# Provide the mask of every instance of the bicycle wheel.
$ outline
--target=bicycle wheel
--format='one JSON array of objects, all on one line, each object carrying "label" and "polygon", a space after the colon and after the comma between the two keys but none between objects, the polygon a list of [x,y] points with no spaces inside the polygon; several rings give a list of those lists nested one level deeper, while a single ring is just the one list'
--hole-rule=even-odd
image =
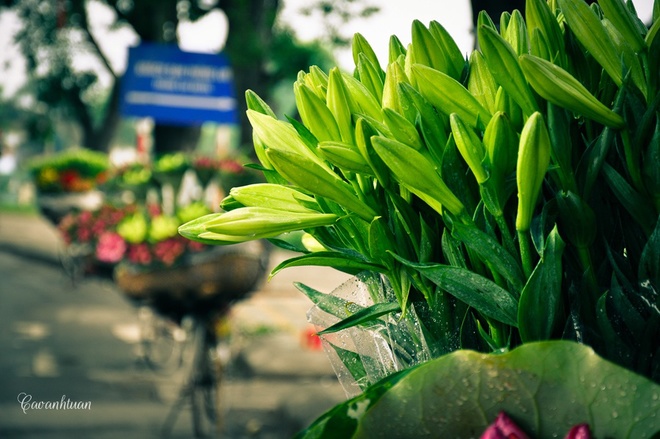
[{"label": "bicycle wheel", "polygon": [[138,318],[140,326],[140,344],[141,350],[140,355],[147,365],[152,370],[165,373],[174,371],[180,368],[183,363],[183,356],[184,346],[188,337],[185,329],[168,318],[162,317],[155,312],[147,305],[141,305],[138,311]]}]

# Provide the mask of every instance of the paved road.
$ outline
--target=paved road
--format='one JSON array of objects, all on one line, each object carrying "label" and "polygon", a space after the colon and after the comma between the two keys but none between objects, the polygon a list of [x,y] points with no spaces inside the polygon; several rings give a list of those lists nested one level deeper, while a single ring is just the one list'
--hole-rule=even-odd
[{"label": "paved road", "polygon": [[[96,438],[139,438],[160,437],[161,427],[186,378],[188,365],[169,373],[154,373],[137,355],[137,308],[120,293],[109,280],[87,278],[74,286],[56,263],[8,251],[0,246],[0,388],[0,438],[26,438],[55,439],[75,437]],[[304,311],[308,305],[289,290],[281,290],[291,279],[285,279],[266,285],[250,299],[237,305],[232,316],[233,323],[257,332],[265,328],[266,335],[246,335],[236,337],[232,346],[239,355],[229,370],[221,394],[226,399],[222,412],[226,421],[222,438],[287,438],[344,397],[323,353],[302,348],[299,335],[305,326]],[[22,409],[19,398],[36,402],[69,400],[73,404],[84,405],[89,402],[89,409],[43,410]],[[185,406],[178,417],[170,436],[174,438],[192,437],[190,409]],[[190,347],[185,358],[192,358]]]}]

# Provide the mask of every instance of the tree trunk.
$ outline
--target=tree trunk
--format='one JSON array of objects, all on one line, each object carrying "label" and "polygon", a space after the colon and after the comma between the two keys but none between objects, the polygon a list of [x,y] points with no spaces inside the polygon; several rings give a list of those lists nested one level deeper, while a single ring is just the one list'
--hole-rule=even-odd
[{"label": "tree trunk", "polygon": [[270,88],[269,77],[265,69],[267,55],[270,49],[273,36],[273,27],[279,6],[279,0],[225,0],[220,2],[219,6],[226,14],[230,25],[225,50],[233,68],[240,127],[240,148],[246,153],[252,153],[252,130],[246,116],[247,109],[244,94],[247,89],[251,89],[266,101],[269,101],[268,92]]}]

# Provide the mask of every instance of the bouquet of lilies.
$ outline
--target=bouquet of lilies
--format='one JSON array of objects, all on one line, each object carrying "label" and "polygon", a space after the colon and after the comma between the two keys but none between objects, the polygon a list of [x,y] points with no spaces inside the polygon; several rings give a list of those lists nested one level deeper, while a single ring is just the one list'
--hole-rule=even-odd
[{"label": "bouquet of lilies", "polygon": [[[547,388],[531,379],[524,383],[492,379],[501,392],[481,394],[496,398],[515,388],[518,394],[537,389],[546,396],[530,401],[540,406],[571,397],[574,405],[599,406],[614,384],[636,413],[618,409],[585,415],[596,435],[613,434],[617,437],[649,437],[660,429],[658,390],[660,379],[660,116],[660,4],[656,2],[650,28],[642,23],[629,2],[605,0],[590,5],[580,0],[527,0],[525,16],[518,11],[501,15],[498,27],[486,13],[480,13],[477,31],[478,48],[466,59],[445,29],[437,21],[412,23],[412,43],[406,47],[393,35],[385,68],[360,33],[353,38],[354,74],[335,68],[326,73],[316,67],[300,73],[293,87],[300,119],[278,120],[268,105],[250,90],[246,94],[255,150],[267,183],[233,188],[222,204],[223,212],[206,215],[182,226],[179,233],[195,241],[223,245],[263,238],[302,254],[278,265],[272,274],[291,266],[325,265],[350,273],[376,273],[387,293],[374,295],[368,307],[298,285],[320,308],[340,321],[320,332],[325,336],[354,328],[368,328],[392,318],[401,324],[386,337],[393,350],[403,350],[413,359],[416,350],[428,350],[433,360],[419,366],[409,364],[379,383],[364,382],[365,362],[348,348],[332,346],[355,379],[365,384],[363,394],[328,413],[306,432],[313,438],[342,432],[342,437],[370,437],[379,432],[390,437],[431,437],[442,422],[417,415],[409,398],[442,394],[429,371],[449,379],[471,381],[464,368],[451,369],[451,362],[478,364],[479,371],[488,370],[492,358],[501,358],[503,372],[535,363],[535,358],[591,358],[594,352],[617,365],[613,375],[625,376],[626,381],[603,384],[603,394],[574,399],[581,385],[594,384],[584,377],[605,365],[584,369],[573,390],[557,391],[562,375],[547,374]],[[505,405],[539,437],[562,435],[581,420],[567,414],[532,417],[512,401],[485,402],[475,395],[462,400],[460,392],[452,399],[494,415]],[[485,417],[451,431],[469,438],[491,421]],[[491,353],[483,359],[463,356],[474,351]],[[306,239],[292,240],[289,235],[302,231]],[[639,385],[652,390],[632,396]]]}]

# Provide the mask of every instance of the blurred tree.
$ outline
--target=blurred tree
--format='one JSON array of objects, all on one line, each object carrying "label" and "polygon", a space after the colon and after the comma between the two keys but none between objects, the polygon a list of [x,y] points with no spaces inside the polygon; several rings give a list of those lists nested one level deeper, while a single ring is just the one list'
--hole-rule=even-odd
[{"label": "blurred tree", "polygon": [[495,23],[499,23],[501,14],[506,11],[510,12],[516,9],[520,11],[524,17],[525,5],[525,0],[470,0],[472,12],[473,27],[476,29],[478,17],[480,11],[486,11]]},{"label": "blurred tree", "polygon": [[[113,10],[117,18],[114,27],[127,26],[135,31],[141,41],[168,43],[176,42],[176,28],[181,20],[196,21],[213,10],[220,9],[226,16],[230,30],[223,50],[232,63],[241,119],[241,144],[250,143],[250,131],[245,119],[244,91],[250,87],[267,100],[275,85],[282,80],[292,81],[299,70],[304,69],[313,64],[326,64],[330,62],[329,52],[322,49],[320,44],[302,45],[297,42],[290,30],[275,24],[281,0],[29,0],[0,0],[0,5],[15,11],[25,24],[16,40],[26,58],[37,101],[57,110],[66,117],[78,122],[82,132],[83,144],[91,149],[107,150],[120,120],[119,107],[119,92],[120,78],[101,49],[90,26],[88,5],[93,2],[101,3]],[[192,149],[197,142],[200,132],[199,127],[184,127],[156,124],[154,131],[156,153]],[[109,90],[99,90],[98,76],[93,70],[74,67],[74,62],[82,53],[94,55],[105,68],[111,79]],[[354,0],[333,0],[318,3],[327,17],[337,13],[341,20],[348,20],[345,4],[360,4]],[[98,112],[99,93],[103,94],[104,107]],[[361,11],[373,12],[373,7],[363,7]]]}]

